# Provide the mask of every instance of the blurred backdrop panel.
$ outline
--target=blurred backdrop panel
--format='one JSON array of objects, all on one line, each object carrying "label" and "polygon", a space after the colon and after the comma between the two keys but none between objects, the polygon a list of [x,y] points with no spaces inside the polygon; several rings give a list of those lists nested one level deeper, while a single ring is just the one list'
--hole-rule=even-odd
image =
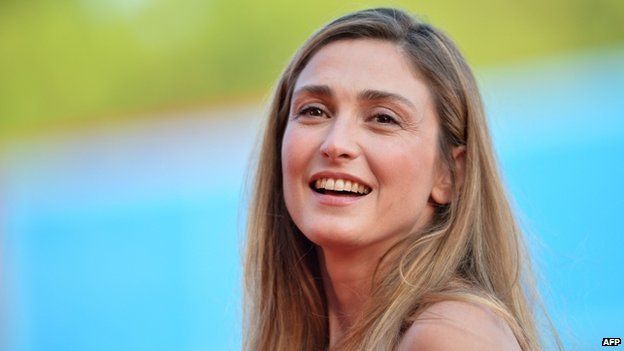
[{"label": "blurred backdrop panel", "polygon": [[254,189],[245,186],[272,85],[298,46],[320,25],[348,11],[373,6],[400,6],[445,29],[457,42],[474,68],[481,87],[503,173],[535,259],[539,286],[547,307],[568,351],[601,350],[601,338],[624,335],[623,263],[621,249],[624,244],[619,218],[624,201],[622,154],[624,129],[624,2],[603,0],[499,1],[391,1],[387,2],[283,1],[114,0],[32,1],[3,0],[0,4],[0,347],[9,351],[70,350],[238,350],[241,342],[241,260],[248,193]]}]

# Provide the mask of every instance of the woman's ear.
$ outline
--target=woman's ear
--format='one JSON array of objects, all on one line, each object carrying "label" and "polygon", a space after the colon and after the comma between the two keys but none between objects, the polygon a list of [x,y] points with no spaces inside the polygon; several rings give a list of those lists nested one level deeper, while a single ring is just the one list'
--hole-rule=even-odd
[{"label": "woman's ear", "polygon": [[[436,180],[431,192],[431,198],[435,203],[443,205],[450,203],[453,195],[451,171],[448,166],[443,162],[439,162],[441,163],[436,176]],[[458,146],[452,149],[452,155],[455,168],[455,191],[459,191],[463,185],[465,174],[465,146]]]}]

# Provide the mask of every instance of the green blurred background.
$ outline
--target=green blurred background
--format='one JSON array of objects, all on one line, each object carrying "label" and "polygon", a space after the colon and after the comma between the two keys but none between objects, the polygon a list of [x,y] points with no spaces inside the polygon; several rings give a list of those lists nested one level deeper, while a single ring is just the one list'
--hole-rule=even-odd
[{"label": "green blurred background", "polygon": [[181,0],[173,1],[139,0],[28,1],[4,0],[0,3],[0,137],[11,137],[93,123],[107,123],[156,111],[174,111],[190,107],[231,104],[243,101],[261,101],[293,52],[311,32],[334,17],[354,9],[376,6],[398,6],[420,14],[427,20],[444,29],[457,41],[470,62],[477,67],[495,65],[584,48],[593,48],[624,42],[624,0],[587,0],[513,1],[509,0],[356,2],[350,1],[267,1]]}]

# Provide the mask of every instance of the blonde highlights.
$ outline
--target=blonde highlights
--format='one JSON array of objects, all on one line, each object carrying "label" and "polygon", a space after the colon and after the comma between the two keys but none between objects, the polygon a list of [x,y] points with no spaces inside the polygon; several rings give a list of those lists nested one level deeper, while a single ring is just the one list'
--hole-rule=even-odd
[{"label": "blonde highlights", "polygon": [[296,54],[282,75],[276,87],[261,145],[248,215],[244,278],[245,288],[244,350],[325,350],[329,348],[327,305],[315,247],[297,228],[288,214],[283,195],[280,151],[293,88],[299,74],[313,55],[322,47],[334,41],[348,39],[373,39],[389,41],[400,47],[429,86],[433,97],[440,126],[439,151],[455,180],[457,176],[451,152],[454,147],[465,147],[465,167],[462,185],[449,204],[436,207],[436,215],[430,224],[418,233],[412,233],[389,250],[377,268],[385,274],[375,274],[371,298],[360,318],[342,339],[336,350],[394,350],[409,324],[429,305],[443,300],[459,300],[477,303],[488,307],[507,321],[523,350],[539,350],[540,346],[533,315],[534,290],[521,232],[517,226],[498,172],[478,87],[471,70],[453,42],[441,32],[399,10],[384,8],[359,11],[339,18],[313,34]]}]

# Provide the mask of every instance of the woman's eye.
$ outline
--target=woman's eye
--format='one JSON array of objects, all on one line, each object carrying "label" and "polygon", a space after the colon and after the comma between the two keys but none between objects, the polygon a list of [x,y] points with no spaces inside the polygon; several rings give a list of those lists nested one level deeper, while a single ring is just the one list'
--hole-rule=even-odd
[{"label": "woman's eye", "polygon": [[372,118],[377,122],[383,124],[398,124],[397,120],[391,116],[390,116],[386,114],[380,114],[376,115]]},{"label": "woman's eye", "polygon": [[322,117],[326,114],[325,113],[321,108],[312,106],[311,107],[307,107],[301,110],[299,113],[300,116],[321,117]]}]

